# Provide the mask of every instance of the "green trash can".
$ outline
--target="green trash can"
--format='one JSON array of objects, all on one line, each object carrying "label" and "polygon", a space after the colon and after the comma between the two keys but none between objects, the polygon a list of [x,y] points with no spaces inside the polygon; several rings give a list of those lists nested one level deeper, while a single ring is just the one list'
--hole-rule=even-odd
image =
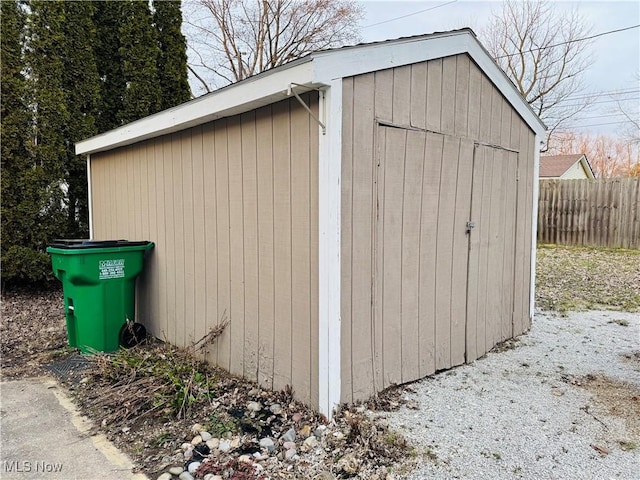
[{"label": "green trash can", "polygon": [[142,337],[145,328],[135,322],[135,279],[143,270],[145,252],[154,247],[152,242],[142,241],[110,240],[106,241],[84,240],[56,240],[46,249],[51,255],[54,275],[62,282],[68,339],[69,345],[80,349],[82,353],[107,352],[116,351],[121,343],[127,344]]}]

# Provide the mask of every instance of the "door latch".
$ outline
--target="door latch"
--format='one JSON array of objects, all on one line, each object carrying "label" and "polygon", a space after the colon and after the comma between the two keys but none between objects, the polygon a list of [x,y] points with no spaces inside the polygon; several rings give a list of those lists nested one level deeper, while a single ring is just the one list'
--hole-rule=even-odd
[{"label": "door latch", "polygon": [[476,226],[475,222],[471,221],[468,221],[466,224],[466,233],[469,234],[472,232],[470,231],[476,227]]}]

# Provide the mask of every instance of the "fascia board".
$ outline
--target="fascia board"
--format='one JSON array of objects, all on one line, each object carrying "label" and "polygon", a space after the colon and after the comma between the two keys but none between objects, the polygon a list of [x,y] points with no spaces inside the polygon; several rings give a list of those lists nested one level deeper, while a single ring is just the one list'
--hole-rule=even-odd
[{"label": "fascia board", "polygon": [[468,52],[480,68],[492,81],[513,107],[536,134],[542,138],[546,136],[547,127],[538,116],[534,112],[513,83],[488,53],[475,38],[470,37]]},{"label": "fascia board", "polygon": [[515,86],[476,39],[471,32],[463,30],[439,35],[420,38],[411,38],[344,49],[313,54],[314,60],[314,83],[328,84],[334,79],[347,77],[465,53],[469,55],[491,80],[536,134],[543,136],[546,131],[546,127],[523,98]]},{"label": "fascia board", "polygon": [[471,34],[464,32],[456,32],[441,36],[424,38],[410,38],[366,45],[324,52],[313,53],[314,61],[314,81],[328,84],[332,80],[411,64],[465,52],[466,36]]},{"label": "fascia board", "polygon": [[312,59],[308,58],[288,68],[283,68],[230,86],[175,107],[136,121],[94,137],[76,143],[76,154],[88,154],[111,149],[182,130],[215,120],[255,109],[287,98],[287,88],[292,83],[314,86],[310,84],[312,77]]},{"label": "fascia board", "polygon": [[579,160],[580,163],[584,171],[588,178],[593,179],[595,179],[595,174],[594,176],[593,171],[585,155],[582,155]]}]

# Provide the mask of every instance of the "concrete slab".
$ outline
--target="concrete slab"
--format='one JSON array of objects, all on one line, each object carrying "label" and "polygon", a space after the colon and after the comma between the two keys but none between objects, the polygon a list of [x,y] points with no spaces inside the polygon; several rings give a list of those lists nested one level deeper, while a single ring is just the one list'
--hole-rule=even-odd
[{"label": "concrete slab", "polygon": [[122,480],[145,480],[146,475],[132,473],[133,465],[128,457],[117,449],[104,435],[90,435],[91,422],[85,417],[81,416],[60,385],[51,378],[34,379],[0,382],[0,478],[8,480],[12,479],[29,480],[33,479],[60,480],[101,480],[105,479]]}]

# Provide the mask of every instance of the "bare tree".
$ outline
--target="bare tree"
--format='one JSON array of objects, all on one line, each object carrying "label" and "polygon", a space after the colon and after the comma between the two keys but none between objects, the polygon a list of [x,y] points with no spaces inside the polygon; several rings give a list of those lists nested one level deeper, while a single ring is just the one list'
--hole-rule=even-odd
[{"label": "bare tree", "polygon": [[557,140],[548,153],[555,155],[562,155],[585,154],[597,178],[608,178],[617,177],[640,176],[640,144],[625,139],[617,135],[591,134],[587,132],[582,133],[574,132],[564,132],[558,134]]},{"label": "bare tree", "polygon": [[590,27],[576,10],[562,11],[546,0],[505,0],[501,12],[493,14],[490,24],[482,33],[483,39],[490,53],[516,86],[527,101],[549,128],[548,139],[569,120],[574,118],[592,104],[589,95],[583,95],[576,101],[576,96],[583,88],[581,76],[590,64],[589,47],[591,42],[582,39],[590,34]]},{"label": "bare tree", "polygon": [[207,92],[216,87],[235,82],[303,56],[311,52],[344,45],[359,40],[358,23],[362,16],[361,6],[353,0],[196,0],[187,12],[187,34],[192,55],[189,69]]},{"label": "bare tree", "polygon": [[[640,145],[640,107],[637,101],[626,99],[622,96],[612,96],[613,101],[615,99],[616,107],[613,111],[623,119],[623,135],[627,140],[629,142],[637,146]],[[636,74],[634,80],[634,85],[640,85],[640,74]]]}]

